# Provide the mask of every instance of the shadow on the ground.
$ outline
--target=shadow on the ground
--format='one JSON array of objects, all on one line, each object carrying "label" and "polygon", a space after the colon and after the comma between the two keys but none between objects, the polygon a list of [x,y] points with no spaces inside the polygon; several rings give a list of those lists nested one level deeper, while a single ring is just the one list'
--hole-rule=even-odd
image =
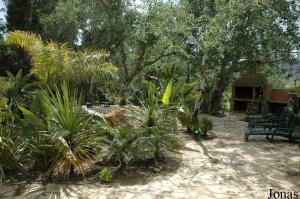
[{"label": "shadow on the ground", "polygon": [[109,184],[101,184],[101,182],[98,173],[85,179],[85,181],[71,181],[65,184],[56,184],[54,183],[44,184],[37,182],[29,182],[25,181],[13,183],[8,184],[3,186],[0,190],[0,198],[7,199],[50,199],[57,199],[72,198],[76,195],[76,198],[85,198],[84,196],[89,193],[82,193],[78,187],[83,186],[90,186],[107,187],[107,188],[111,187],[128,186],[143,185],[148,183],[158,176],[166,176],[174,174],[181,165],[181,160],[180,155],[175,153],[171,156],[169,156],[162,162],[160,162],[159,167],[142,168],[134,167],[128,167],[114,176],[114,180]]},{"label": "shadow on the ground", "polygon": [[82,194],[80,190],[74,188],[74,186],[59,184],[49,184],[45,185],[39,184],[29,184],[22,183],[7,187],[3,187],[1,191],[0,192],[0,198],[3,199],[59,199],[72,198],[76,194],[76,198],[80,198]]},{"label": "shadow on the ground", "polygon": [[128,186],[141,185],[147,184],[151,181],[158,176],[165,176],[174,174],[181,165],[181,160],[179,156],[173,154],[173,157],[169,157],[162,163],[160,163],[159,167],[151,167],[149,172],[149,168],[145,170],[145,169],[137,169],[133,167],[132,168],[128,168],[122,172],[118,174],[117,174],[116,178],[117,180],[113,182],[113,183],[124,186]]}]

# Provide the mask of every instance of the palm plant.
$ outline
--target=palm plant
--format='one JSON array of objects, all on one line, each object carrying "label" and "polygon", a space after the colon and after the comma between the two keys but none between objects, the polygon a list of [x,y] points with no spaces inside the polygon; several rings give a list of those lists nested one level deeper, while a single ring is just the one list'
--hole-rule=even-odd
[{"label": "palm plant", "polygon": [[152,150],[148,149],[148,151],[154,151],[152,156],[156,162],[166,151],[179,149],[182,145],[182,142],[178,139],[177,134],[177,129],[176,118],[170,115],[166,115],[164,112],[164,114],[160,114],[157,118],[155,125],[144,130],[144,136],[146,133],[146,135],[142,140],[144,139],[144,143],[147,147],[147,142],[151,144],[149,145],[153,148]]},{"label": "palm plant", "polygon": [[94,82],[98,82],[103,83],[103,80],[113,80],[117,78],[116,74],[117,68],[106,60],[109,55],[107,51],[101,50],[93,52],[86,51],[84,52],[74,52],[64,44],[57,44],[53,42],[44,43],[40,36],[32,33],[20,31],[14,31],[9,34],[5,40],[5,44],[10,45],[16,45],[28,52],[32,59],[33,69],[32,67],[31,73],[35,75],[42,83],[53,90],[55,90],[55,85],[61,84],[64,81],[70,81],[75,78],[79,77],[83,77],[92,84]]},{"label": "palm plant", "polygon": [[107,135],[108,139],[106,141],[107,147],[102,151],[101,156],[106,160],[115,161],[113,162],[118,162],[119,166],[118,165],[119,169],[121,169],[130,162],[135,159],[135,155],[137,151],[136,152],[133,148],[133,144],[136,140],[138,137],[138,135],[135,129],[126,127],[119,127],[114,129],[112,128],[107,129]]}]

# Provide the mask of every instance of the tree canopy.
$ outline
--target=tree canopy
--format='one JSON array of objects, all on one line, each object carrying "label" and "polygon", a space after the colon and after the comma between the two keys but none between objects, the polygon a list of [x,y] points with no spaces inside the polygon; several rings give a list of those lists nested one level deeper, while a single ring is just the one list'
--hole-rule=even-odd
[{"label": "tree canopy", "polygon": [[[118,67],[121,86],[114,89],[122,96],[122,101],[126,102],[126,95],[134,87],[138,87],[142,79],[147,79],[155,77],[167,81],[171,79],[189,82],[197,81],[202,94],[198,104],[203,111],[216,112],[220,110],[222,97],[224,93],[234,79],[252,68],[259,68],[266,76],[270,75],[283,63],[294,62],[299,46],[299,5],[298,1],[282,0],[260,0],[256,1],[230,0],[216,0],[144,1],[138,5],[135,1],[125,0],[105,1],[59,0],[50,2],[32,0],[23,4],[15,0],[7,1],[7,26],[8,30],[16,29],[27,30],[40,34],[43,40],[47,41],[52,40],[66,43],[71,47],[77,49],[105,49],[109,51],[111,62]],[[22,13],[16,14],[16,9],[21,9]],[[17,18],[22,16],[22,20]]]}]

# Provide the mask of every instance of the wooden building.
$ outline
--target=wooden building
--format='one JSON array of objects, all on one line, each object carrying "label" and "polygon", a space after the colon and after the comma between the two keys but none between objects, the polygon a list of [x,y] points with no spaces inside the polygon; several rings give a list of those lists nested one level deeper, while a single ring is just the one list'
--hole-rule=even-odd
[{"label": "wooden building", "polygon": [[232,91],[231,110],[235,111],[239,111],[251,113],[256,113],[260,112],[263,100],[267,103],[268,111],[274,113],[279,106],[287,106],[291,98],[290,93],[291,89],[273,89],[271,82],[267,82],[263,85],[258,81],[259,73],[252,73],[252,75],[243,75],[233,83],[232,87]]}]

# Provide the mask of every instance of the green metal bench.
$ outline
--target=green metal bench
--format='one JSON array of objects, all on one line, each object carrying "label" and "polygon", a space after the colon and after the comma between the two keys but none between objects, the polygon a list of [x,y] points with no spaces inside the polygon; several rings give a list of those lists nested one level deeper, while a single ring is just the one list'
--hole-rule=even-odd
[{"label": "green metal bench", "polygon": [[258,129],[253,129],[246,132],[244,138],[247,143],[248,140],[250,135],[265,135],[268,139],[270,135],[271,137],[270,141],[273,142],[275,136],[278,136],[288,138],[290,142],[296,141],[295,140],[295,138],[293,136],[293,131],[296,124],[297,118],[295,115],[296,114],[291,114],[288,119],[287,123],[283,125],[278,125],[271,127],[270,125],[268,128]]},{"label": "green metal bench", "polygon": [[249,121],[248,125],[249,131],[252,131],[254,129],[261,128],[265,129],[268,128],[268,129],[280,126],[286,125],[289,117],[292,114],[290,110],[286,109],[279,109],[275,114],[275,115],[270,116],[266,116],[254,119],[254,120]]}]

